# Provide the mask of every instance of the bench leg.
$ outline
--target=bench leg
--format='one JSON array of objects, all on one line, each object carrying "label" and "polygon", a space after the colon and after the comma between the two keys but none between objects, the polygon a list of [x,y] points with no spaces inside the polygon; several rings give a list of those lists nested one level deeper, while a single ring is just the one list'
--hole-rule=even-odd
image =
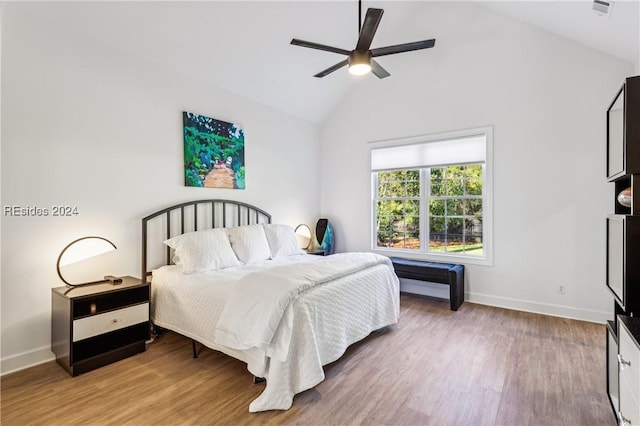
[{"label": "bench leg", "polygon": [[460,306],[464,301],[464,270],[459,273],[455,271],[449,271],[448,276],[449,274],[450,300],[450,310],[457,311]]}]

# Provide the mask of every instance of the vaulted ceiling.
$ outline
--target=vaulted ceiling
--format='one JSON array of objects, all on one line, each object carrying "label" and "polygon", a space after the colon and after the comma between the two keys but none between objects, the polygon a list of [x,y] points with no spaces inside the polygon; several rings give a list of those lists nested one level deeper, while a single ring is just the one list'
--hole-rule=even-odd
[{"label": "vaulted ceiling", "polygon": [[[30,25],[38,25],[48,30],[69,32],[89,43],[96,43],[186,74],[199,81],[214,85],[312,122],[321,123],[340,99],[364,78],[376,78],[370,75],[356,78],[343,69],[321,79],[311,76],[344,58],[340,55],[292,46],[288,43],[293,37],[352,50],[357,39],[358,9],[356,0],[342,1],[144,2],[79,2],[5,3],[3,7],[10,10],[9,19],[22,19]],[[473,2],[476,6],[513,17],[527,25],[533,25],[631,63],[637,63],[640,57],[640,12],[638,0],[615,2],[611,17],[597,17],[592,10],[592,1],[560,1]],[[365,1],[363,5],[363,15],[368,7],[383,8],[385,12],[372,47],[377,47],[439,37],[419,17],[429,15],[431,2],[417,1]],[[430,49],[382,58],[378,61],[394,76],[403,65],[402,55],[429,54]]]}]

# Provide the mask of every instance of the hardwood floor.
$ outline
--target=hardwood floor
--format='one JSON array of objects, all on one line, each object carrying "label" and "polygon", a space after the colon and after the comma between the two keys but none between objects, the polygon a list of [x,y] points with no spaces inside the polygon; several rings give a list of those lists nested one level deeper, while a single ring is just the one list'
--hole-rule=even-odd
[{"label": "hardwood floor", "polygon": [[370,335],[364,342],[353,345],[339,361],[325,367],[326,379],[314,388],[297,395],[290,410],[250,414],[248,404],[261,393],[264,384],[254,385],[244,363],[204,347],[198,359],[192,359],[190,340],[173,333],[165,333],[149,346],[146,352],[74,378],[53,362],[5,376],[1,380],[1,425],[141,425],[267,424],[400,425],[616,425],[605,392],[605,327],[601,325],[465,303],[456,312],[450,311],[448,301],[402,295],[400,324]]}]

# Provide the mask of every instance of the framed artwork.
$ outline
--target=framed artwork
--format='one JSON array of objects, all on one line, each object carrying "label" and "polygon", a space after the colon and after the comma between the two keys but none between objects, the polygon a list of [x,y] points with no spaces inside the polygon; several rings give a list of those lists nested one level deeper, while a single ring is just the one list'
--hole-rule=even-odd
[{"label": "framed artwork", "polygon": [[236,189],[245,189],[244,133],[241,127],[231,123],[188,112],[183,112],[184,157],[185,179],[185,186]]}]

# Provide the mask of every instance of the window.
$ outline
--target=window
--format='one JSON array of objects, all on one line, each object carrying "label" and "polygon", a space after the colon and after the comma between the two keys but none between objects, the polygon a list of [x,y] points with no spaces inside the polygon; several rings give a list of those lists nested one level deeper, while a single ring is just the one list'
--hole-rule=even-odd
[{"label": "window", "polygon": [[371,148],[371,163],[373,191],[372,222],[372,244],[374,249],[397,255],[402,252],[428,258],[462,258],[470,263],[488,264],[491,260],[491,236],[489,228],[491,213],[491,172],[490,167],[491,127],[474,130],[377,143]]},{"label": "window", "polygon": [[457,165],[425,169],[425,173],[429,177],[427,201],[429,220],[428,239],[429,251],[479,255],[483,255],[482,220],[482,206],[483,168],[482,164],[472,164],[470,165]]},{"label": "window", "polygon": [[398,171],[378,172],[376,211],[377,246],[382,247],[387,247],[407,249],[420,249],[420,179],[421,175],[420,170],[402,170]]}]

